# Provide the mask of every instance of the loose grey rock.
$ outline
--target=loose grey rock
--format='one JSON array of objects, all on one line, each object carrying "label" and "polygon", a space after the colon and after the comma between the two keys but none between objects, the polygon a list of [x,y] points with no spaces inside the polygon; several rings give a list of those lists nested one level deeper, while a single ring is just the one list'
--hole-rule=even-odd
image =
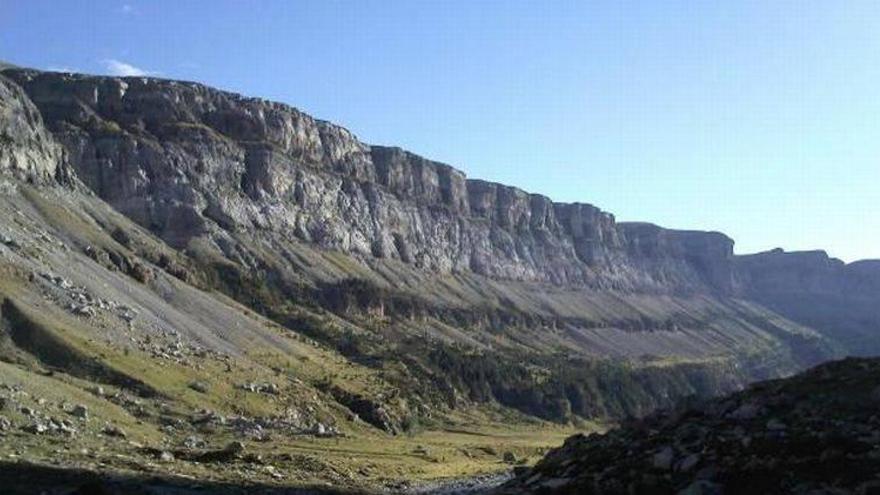
[{"label": "loose grey rock", "polygon": [[111,437],[124,438],[128,435],[123,430],[117,426],[113,425],[106,425],[102,430],[103,434]]},{"label": "loose grey rock", "polygon": [[209,385],[205,382],[199,381],[189,383],[189,388],[198,392],[203,393],[208,393],[210,389]]},{"label": "loose grey rock", "polygon": [[20,249],[21,245],[15,240],[10,237],[4,235],[0,237],[0,243],[12,249]]},{"label": "loose grey rock", "polygon": [[235,455],[242,454],[245,450],[245,444],[239,441],[233,441],[226,445],[226,446],[223,450],[227,453]]},{"label": "loose grey rock", "polygon": [[781,431],[786,429],[786,425],[782,422],[774,418],[769,420],[766,424],[767,430],[774,431]]},{"label": "loose grey rock", "polygon": [[325,425],[321,423],[316,423],[313,429],[313,434],[317,436],[325,436],[328,434],[328,430],[326,426]]},{"label": "loose grey rock", "polygon": [[572,480],[569,478],[552,478],[541,481],[538,485],[541,489],[553,490],[561,488],[569,484]]},{"label": "loose grey rock", "polygon": [[183,442],[184,446],[190,449],[194,449],[206,447],[207,443],[203,438],[196,436],[188,436]]},{"label": "loose grey rock", "polygon": [[34,422],[23,427],[23,430],[29,433],[34,434],[41,434],[45,433],[49,431],[49,427],[45,424],[41,422]]},{"label": "loose grey rock", "polygon": [[652,460],[652,464],[655,469],[666,470],[670,470],[672,467],[675,453],[672,447],[666,446],[654,454]]},{"label": "loose grey rock", "polygon": [[690,454],[679,461],[677,465],[677,470],[679,471],[686,472],[690,471],[698,465],[702,457],[698,454]]},{"label": "loose grey rock", "polygon": [[71,415],[78,418],[84,419],[88,419],[88,408],[84,405],[79,404],[74,406],[71,411]]},{"label": "loose grey rock", "polygon": [[721,485],[705,480],[697,480],[692,483],[682,490],[678,492],[678,495],[721,495],[724,493],[723,488]]},{"label": "loose grey rock", "polygon": [[734,411],[727,416],[733,419],[744,420],[751,420],[757,417],[760,411],[760,407],[754,404],[748,403],[742,405]]}]

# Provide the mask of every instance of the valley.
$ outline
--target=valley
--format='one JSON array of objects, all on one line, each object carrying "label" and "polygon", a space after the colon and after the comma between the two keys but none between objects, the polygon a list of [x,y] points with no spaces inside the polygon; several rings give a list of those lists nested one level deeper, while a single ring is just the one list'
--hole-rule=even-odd
[{"label": "valley", "polygon": [[143,77],[117,78],[0,67],[0,436],[0,480],[39,471],[48,488],[75,488],[84,471],[125,483],[204,484],[233,493],[248,486],[268,490],[413,491],[423,483],[524,469],[575,432],[601,432],[628,418],[647,416],[657,409],[734,392],[755,381],[779,378],[845,355],[876,353],[880,279],[875,260],[844,264],[820,252],[733,255],[733,241],[721,233],[671,230],[644,223],[621,223],[591,204],[564,204],[508,186],[467,178],[458,170],[399,149],[361,143],[349,131],[279,103],[232,94],[194,83]]}]

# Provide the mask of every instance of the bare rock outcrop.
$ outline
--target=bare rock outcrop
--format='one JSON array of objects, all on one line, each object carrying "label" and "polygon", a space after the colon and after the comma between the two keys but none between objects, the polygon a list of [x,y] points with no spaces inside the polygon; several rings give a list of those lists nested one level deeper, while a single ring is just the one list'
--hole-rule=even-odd
[{"label": "bare rock outcrop", "polygon": [[780,249],[736,258],[736,292],[755,300],[797,322],[816,329],[828,336],[843,343],[847,352],[853,355],[875,355],[880,353],[880,340],[877,335],[880,324],[880,260],[865,260],[848,264],[831,257],[823,251],[787,252]]},{"label": "bare rock outcrop", "polygon": [[33,181],[47,181],[63,174],[62,155],[63,151],[43,125],[41,115],[21,88],[0,75],[0,172],[4,172]]},{"label": "bare rock outcrop", "polygon": [[491,493],[511,495],[531,493],[553,494],[694,493],[752,493],[756,494],[837,492],[844,493],[871,493],[879,486],[876,474],[880,468],[880,421],[872,406],[877,403],[875,386],[880,376],[880,360],[876,359],[850,359],[825,364],[791,378],[760,383],[732,396],[673,411],[662,411],[640,420],[633,421],[603,435],[574,435],[530,469],[522,470],[516,478]]},{"label": "bare rock outcrop", "polygon": [[345,129],[311,117],[287,105],[227,93],[192,83],[143,78],[112,78],[9,69],[5,73],[24,88],[67,151],[78,176],[103,199],[174,246],[183,247],[194,237],[224,238],[227,231],[259,231],[271,238],[299,240],[366,258],[394,258],[437,273],[471,271],[491,277],[621,289],[693,289],[728,290],[732,242],[721,234],[694,232],[681,233],[652,226],[617,225],[613,216],[588,204],[564,204],[508,186],[468,178],[460,171],[397,148],[364,145]]}]

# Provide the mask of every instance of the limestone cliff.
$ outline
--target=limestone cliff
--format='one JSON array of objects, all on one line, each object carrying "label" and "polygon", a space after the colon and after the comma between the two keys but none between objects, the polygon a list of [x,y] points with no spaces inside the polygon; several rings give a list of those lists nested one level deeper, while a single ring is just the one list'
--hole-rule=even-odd
[{"label": "limestone cliff", "polygon": [[843,343],[848,353],[856,355],[880,355],[880,260],[867,260],[846,264],[840,260],[829,257],[824,251],[790,252],[777,249],[770,251],[736,258],[737,290],[745,296],[758,301],[796,321],[817,329]]},{"label": "limestone cliff", "polygon": [[63,176],[62,148],[56,144],[44,127],[40,114],[19,86],[0,75],[0,172],[5,172],[34,181],[44,181]]},{"label": "limestone cliff", "polygon": [[589,204],[564,204],[505,185],[467,179],[461,171],[399,149],[364,144],[343,128],[313,118],[289,106],[219,91],[198,84],[145,78],[110,78],[9,69],[6,74],[20,84],[39,108],[52,131],[69,151],[70,161],[81,179],[110,204],[179,248],[202,234],[223,239],[225,231],[259,231],[280,238],[292,238],[363,257],[398,259],[422,269],[443,273],[469,271],[491,277],[632,290],[706,289],[729,291],[733,241],[718,233],[672,231],[649,225],[617,224],[613,216]]}]

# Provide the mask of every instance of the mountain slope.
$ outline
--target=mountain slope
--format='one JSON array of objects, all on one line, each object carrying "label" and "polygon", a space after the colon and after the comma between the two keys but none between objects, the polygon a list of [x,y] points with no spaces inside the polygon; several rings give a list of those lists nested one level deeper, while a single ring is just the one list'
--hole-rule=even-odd
[{"label": "mountain slope", "polygon": [[880,400],[880,359],[848,359],[823,365],[792,378],[756,384],[743,392],[693,408],[657,414],[603,435],[575,436],[566,440],[564,446],[551,452],[531,470],[525,472],[495,493],[502,494],[535,493],[547,494],[686,493],[873,493],[880,485],[880,422],[875,412]]},{"label": "mountain slope", "polygon": [[[41,152],[20,167],[0,171],[0,369],[0,475],[7,493],[32,493],[34,489],[69,492],[90,479],[128,480],[121,493],[131,493],[131,484],[155,484],[155,489],[188,489],[194,478],[220,492],[240,493],[242,486],[259,484],[266,489],[329,482],[343,490],[486,471],[496,468],[503,452],[512,449],[524,456],[535,456],[572,430],[490,406],[479,409],[462,405],[453,411],[425,410],[418,421],[408,418],[421,407],[411,394],[401,394],[396,376],[398,363],[373,368],[350,360],[297,331],[277,325],[212,289],[211,275],[95,197],[74,177],[69,184],[59,186]],[[332,315],[301,308],[299,313],[325,325],[352,326]],[[34,112],[33,132],[40,132],[41,118]],[[34,110],[28,101],[20,99],[18,108]],[[405,426],[410,434],[392,436]]]},{"label": "mountain slope", "polygon": [[824,251],[804,252],[786,252],[779,250],[737,257],[736,264],[742,290],[746,296],[791,319],[816,330],[840,343],[849,355],[870,356],[880,354],[880,273],[880,260],[865,260],[847,264],[829,257]]},{"label": "mountain slope", "polygon": [[[506,448],[521,458],[533,457],[569,430],[537,419],[593,427],[593,422],[643,415],[685,397],[724,394],[754,380],[785,375],[847,351],[831,325],[820,332],[764,307],[759,274],[732,253],[732,241],[721,234],[667,230],[649,224],[623,223],[587,204],[562,204],[501,185],[466,179],[461,172],[397,149],[364,145],[347,131],[282,105],[221,92],[198,84],[143,78],[112,78],[6,69],[0,78],[0,379],[6,386],[8,449],[27,451],[26,459],[96,469],[116,454],[132,458],[106,468],[179,473],[226,482],[253,478],[272,483],[323,481],[352,485],[496,470]],[[63,435],[72,435],[87,451],[54,452],[47,446]],[[859,293],[876,294],[876,272],[858,267]],[[249,454],[221,450],[231,441],[245,441]],[[203,455],[223,462],[202,464]],[[327,437],[344,444],[330,449]]]},{"label": "mountain slope", "polygon": [[[732,241],[721,234],[667,230],[648,224],[616,224],[612,216],[586,204],[560,204],[507,186],[466,179],[461,172],[398,149],[364,145],[346,130],[312,118],[288,106],[221,92],[198,84],[143,78],[108,78],[7,69],[41,111],[49,129],[67,151],[71,168],[103,200],[189,257],[220,290],[286,325],[301,328],[360,362],[409,361],[403,381],[414,391],[444,375],[428,401],[455,404],[463,392],[465,399],[496,400],[529,413],[559,419],[571,413],[582,415],[640,413],[658,405],[657,398],[726,390],[753,378],[790,372],[835,353],[835,343],[734,297]],[[654,386],[640,377],[633,383],[634,397],[619,398],[606,405],[604,385],[585,389],[583,375],[600,373],[590,362],[595,357],[647,361],[654,373],[712,374],[708,387],[693,385],[706,378],[669,377],[665,383],[679,383],[666,392],[647,391]],[[355,326],[339,332],[301,316],[303,305],[337,314]],[[533,393],[548,373],[554,392]],[[562,370],[553,370],[561,352],[572,362]],[[424,337],[446,344],[425,349]],[[666,367],[668,360],[689,362],[682,367]]]}]

